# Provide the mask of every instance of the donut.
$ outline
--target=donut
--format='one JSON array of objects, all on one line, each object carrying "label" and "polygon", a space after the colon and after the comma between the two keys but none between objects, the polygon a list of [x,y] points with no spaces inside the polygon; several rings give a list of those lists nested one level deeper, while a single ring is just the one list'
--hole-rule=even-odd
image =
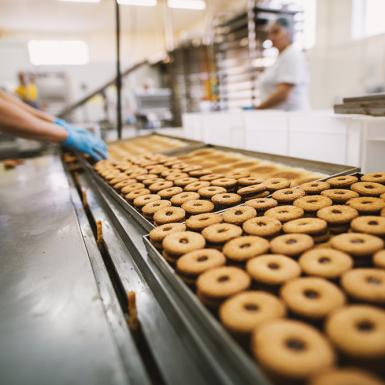
[{"label": "donut", "polygon": [[304,213],[304,209],[297,207],[288,205],[284,205],[282,206],[278,206],[267,210],[264,215],[270,217],[277,219],[282,223],[303,217]]},{"label": "donut", "polygon": [[332,312],[344,305],[346,301],[345,296],[341,290],[335,285],[324,279],[316,277],[305,277],[303,278],[298,278],[285,283],[281,289],[280,294],[289,309],[297,315],[311,319],[322,319]]},{"label": "donut", "polygon": [[292,279],[299,277],[301,273],[301,269],[297,262],[290,258],[283,255],[273,254],[266,254],[247,260],[246,269],[250,276],[258,283],[270,285],[280,285]]},{"label": "donut", "polygon": [[358,182],[358,177],[354,176],[348,176],[350,175],[342,176],[339,176],[327,179],[327,181],[333,189],[334,188],[348,188],[354,183]]},{"label": "donut", "polygon": [[195,232],[184,231],[182,232],[176,232],[169,234],[163,239],[162,244],[163,248],[167,254],[175,258],[188,253],[195,250],[202,249],[205,247],[205,240],[203,236]]},{"label": "donut", "polygon": [[153,219],[157,225],[159,225],[171,223],[175,223],[184,221],[186,212],[182,208],[178,207],[164,207],[154,213]]},{"label": "donut", "polygon": [[196,200],[200,198],[200,197],[199,193],[195,192],[182,192],[171,197],[170,202],[175,206],[181,206],[186,202],[190,200]]},{"label": "donut", "polygon": [[224,245],[223,250],[224,255],[230,260],[238,262],[243,262],[258,255],[266,253],[269,249],[269,242],[265,239],[260,237],[254,236],[242,236],[233,239],[229,241]]},{"label": "donut", "polygon": [[282,254],[293,257],[297,256],[308,250],[313,247],[314,243],[313,239],[309,235],[303,234],[287,234],[276,237],[270,242],[271,252],[277,254]]},{"label": "donut", "polygon": [[201,200],[198,199],[194,200],[190,200],[184,203],[183,203],[181,207],[185,210],[187,214],[192,215],[202,214],[205,213],[209,213],[213,211],[215,206],[212,202],[205,200]]},{"label": "donut", "polygon": [[186,225],[189,230],[196,231],[200,232],[201,231],[208,226],[220,223],[223,221],[223,217],[220,215],[213,213],[205,213],[203,214],[193,215],[189,218],[186,221]]},{"label": "donut", "polygon": [[383,248],[384,244],[383,240],[375,236],[367,234],[357,233],[344,233],[336,236],[331,239],[331,246],[339,250],[347,253],[356,257],[359,257],[371,255]]},{"label": "donut", "polygon": [[176,267],[177,273],[181,276],[183,280],[189,284],[195,284],[197,277],[204,272],[213,268],[220,267],[225,265],[226,259],[224,255],[217,250],[204,248],[206,249],[201,249],[192,251],[184,255],[177,260]]},{"label": "donut", "polygon": [[314,328],[309,325],[302,322],[291,320],[274,320],[265,324],[255,330],[252,336],[252,350],[258,362],[268,371],[281,378],[298,379],[304,379],[333,365],[335,361],[335,354],[330,344],[324,336]]},{"label": "donut", "polygon": [[326,334],[334,345],[345,354],[351,357],[364,359],[382,357],[385,355],[385,311],[372,306],[364,305],[352,305],[341,308],[329,316],[326,322],[325,327]]},{"label": "donut", "polygon": [[321,192],[321,195],[329,198],[334,202],[332,203],[337,205],[346,203],[349,199],[355,198],[360,196],[358,193],[347,189],[328,189]]},{"label": "donut", "polygon": [[254,235],[262,237],[272,237],[276,235],[281,231],[282,225],[279,220],[272,217],[265,216],[261,217],[252,218],[243,223],[243,229],[246,233],[250,235]]},{"label": "donut", "polygon": [[301,197],[305,196],[305,191],[302,189],[297,187],[295,188],[288,188],[275,191],[272,195],[272,198],[276,200],[280,204],[289,204],[293,202],[295,200]]},{"label": "donut", "polygon": [[255,209],[251,207],[247,206],[241,206],[233,208],[227,210],[222,214],[224,222],[233,224],[240,225],[246,221],[257,216],[257,213]]},{"label": "donut", "polygon": [[300,188],[305,191],[306,195],[318,195],[324,191],[330,189],[330,185],[328,182],[322,181],[312,181],[300,185]]},{"label": "donut", "polygon": [[235,295],[226,300],[220,307],[219,312],[219,316],[222,323],[226,329],[233,333],[249,334],[250,333],[262,324],[267,321],[284,317],[286,313],[285,305],[278,298],[271,294],[260,291],[246,291]]},{"label": "donut", "polygon": [[321,208],[331,206],[333,203],[331,199],[325,196],[319,195],[309,195],[311,196],[306,196],[296,199],[293,203],[294,206],[301,208],[306,212],[311,213],[313,213],[321,209]]},{"label": "donut", "polygon": [[310,380],[309,385],[384,385],[384,382],[370,373],[356,368],[343,368],[339,369],[331,369],[323,371],[313,376]]},{"label": "donut", "polygon": [[335,279],[339,277],[344,273],[353,267],[353,260],[348,254],[331,248],[323,247],[310,250],[300,256],[299,263],[304,273],[308,275],[329,279]]},{"label": "donut", "polygon": [[245,290],[250,286],[251,280],[247,273],[236,267],[223,266],[221,267],[210,269],[199,276],[196,284],[198,297],[209,304],[219,305],[221,302],[229,297]]},{"label": "donut", "polygon": [[381,269],[371,268],[358,268],[345,272],[341,279],[341,285],[348,295],[357,300],[372,303],[385,304],[385,271]]},{"label": "donut", "polygon": [[238,237],[242,235],[242,229],[238,226],[232,224],[224,223],[217,223],[219,224],[214,224],[207,227],[202,230],[202,234],[208,242],[215,244],[221,244],[226,242],[234,238]]}]

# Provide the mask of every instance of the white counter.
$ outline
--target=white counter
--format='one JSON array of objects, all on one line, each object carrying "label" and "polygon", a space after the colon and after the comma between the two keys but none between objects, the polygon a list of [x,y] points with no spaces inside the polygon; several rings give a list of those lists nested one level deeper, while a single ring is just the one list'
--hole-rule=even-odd
[{"label": "white counter", "polygon": [[314,111],[305,113],[272,111],[230,111],[228,112],[188,113],[183,115],[183,129],[185,137],[219,145],[231,146],[256,151],[361,167],[364,172],[385,170],[385,118],[381,118],[357,115],[337,115],[327,111]]}]

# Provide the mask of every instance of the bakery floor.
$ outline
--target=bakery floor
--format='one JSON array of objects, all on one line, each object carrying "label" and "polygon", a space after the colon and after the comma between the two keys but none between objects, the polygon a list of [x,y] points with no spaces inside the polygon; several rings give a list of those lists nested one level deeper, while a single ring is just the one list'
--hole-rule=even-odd
[{"label": "bakery floor", "polygon": [[[169,296],[167,284],[149,259],[142,238],[146,233],[133,218],[111,206],[106,207],[105,202],[83,173],[78,175],[81,190],[77,187],[59,156],[52,155],[29,160],[12,170],[0,170],[0,360],[1,382],[8,385],[111,384],[165,385],[178,384],[190,385],[233,384],[238,375],[243,384],[252,382],[243,381],[239,372],[229,365],[218,365],[218,359],[226,359],[220,345],[206,347],[191,328],[186,310],[179,306],[179,299]],[[129,324],[132,319],[127,297],[129,292],[136,293],[136,308],[140,323]],[[95,225],[101,222],[102,236],[97,243]],[[124,229],[115,225],[114,221],[124,225]],[[263,379],[253,384],[267,383]]]}]

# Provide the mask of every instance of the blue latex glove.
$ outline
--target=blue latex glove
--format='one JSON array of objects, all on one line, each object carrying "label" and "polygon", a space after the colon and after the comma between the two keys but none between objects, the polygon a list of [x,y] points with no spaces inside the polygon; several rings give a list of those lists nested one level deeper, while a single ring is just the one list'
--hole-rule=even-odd
[{"label": "blue latex glove", "polygon": [[88,131],[84,129],[74,127],[62,119],[56,118],[54,123],[62,127],[67,131],[68,135],[66,139],[62,144],[65,148],[70,149],[75,151],[79,151],[90,155],[94,160],[106,159],[108,154],[106,146],[104,142]]},{"label": "blue latex glove", "polygon": [[83,128],[78,127],[74,127],[64,120],[60,118],[55,118],[54,123],[66,129],[69,128],[71,128],[78,132],[83,133],[89,133],[89,131]]}]

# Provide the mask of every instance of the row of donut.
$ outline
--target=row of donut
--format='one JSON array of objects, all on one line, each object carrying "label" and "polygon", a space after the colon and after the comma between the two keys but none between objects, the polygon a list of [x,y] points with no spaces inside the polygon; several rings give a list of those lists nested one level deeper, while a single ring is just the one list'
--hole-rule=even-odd
[{"label": "row of donut", "polygon": [[[207,174],[208,170],[203,170],[198,166],[186,166],[182,161],[159,155],[145,158],[130,157],[130,161],[120,162],[101,161],[96,166],[96,170],[118,191],[130,202],[140,209],[147,218],[151,219],[157,209],[163,209],[159,216],[159,224],[176,221],[183,217],[190,215],[222,209],[236,205],[243,201],[262,196],[268,195],[272,192],[290,185],[290,181],[282,178],[273,178],[265,180],[263,178],[247,177],[248,173],[242,170],[234,171],[225,178],[217,174]],[[298,204],[301,204],[301,196],[307,192],[312,193],[314,188],[312,183],[303,185],[303,189],[284,190],[281,194],[276,191],[276,199],[281,203],[289,202],[294,196],[298,198]],[[320,199],[319,205],[331,203],[330,198],[316,197]],[[170,206],[179,207],[186,203],[184,211],[175,208],[166,209]],[[235,189],[238,194],[230,193]],[[339,199],[342,198],[335,192]],[[188,201],[196,202],[185,203]]]},{"label": "row of donut", "polygon": [[126,159],[127,155],[142,156],[151,153],[158,153],[177,149],[186,146],[186,142],[175,138],[170,138],[154,134],[143,136],[135,137],[127,140],[109,144],[108,148],[109,152],[110,158],[116,160]]},{"label": "row of donut", "polygon": [[[156,228],[150,233],[150,237],[158,247],[163,233],[169,233],[162,241],[163,255],[175,268],[184,281],[192,287],[196,286],[197,295],[206,306],[218,312],[222,324],[237,337],[251,336],[250,342],[256,358],[267,370],[279,376],[298,379],[310,378],[313,374],[334,364],[336,353],[333,344],[342,357],[348,357],[348,362],[360,359],[360,366],[373,366],[374,361],[380,371],[385,351],[385,311],[370,304],[385,304],[385,271],[378,268],[353,268],[353,258],[345,252],[330,248],[314,248],[302,253],[298,261],[292,257],[277,253],[283,250],[287,241],[301,240],[309,236],[299,234],[277,237],[270,242],[260,237],[241,236],[227,242],[221,251],[212,247],[206,248],[206,240],[200,233],[185,231],[185,225],[179,223]],[[382,248],[373,256],[377,266],[385,267],[385,253]],[[248,258],[244,269],[239,263],[239,254],[245,256],[244,249],[252,250],[253,257]],[[275,329],[282,331],[271,339],[264,338]],[[285,345],[284,341],[289,338],[298,342],[293,346]],[[264,355],[268,346],[276,352],[268,356]],[[344,234],[332,238],[337,246],[339,238]],[[288,315],[294,320],[281,320]],[[337,286],[340,275],[342,289]],[[324,327],[326,331],[326,337],[320,333]],[[208,225],[205,235],[211,230]]]},{"label": "row of donut", "polygon": [[[340,358],[346,356],[351,360],[359,358],[362,366],[369,366],[385,356],[385,336],[384,311],[371,305],[385,304],[385,270],[385,253],[382,240],[365,232],[383,236],[385,232],[384,219],[378,216],[385,204],[382,198],[375,198],[383,203],[371,207],[361,202],[351,224],[360,234],[354,233],[342,234],[331,239],[330,243],[314,248],[312,239],[306,234],[297,234],[304,230],[312,232],[320,219],[310,218],[293,219],[286,217],[282,218],[283,226],[276,218],[265,216],[255,217],[254,209],[260,216],[274,208],[283,208],[272,197],[247,202],[245,206],[228,209],[222,214],[203,214],[191,217],[183,224],[171,224],[158,227],[149,234],[155,246],[163,250],[163,255],[187,284],[197,287],[197,295],[209,308],[219,308],[219,316],[224,326],[234,334],[252,334],[252,348],[258,361],[271,373],[292,378],[311,378],[310,383],[340,384],[345,382],[329,382],[333,379],[363,384],[382,383],[371,375],[354,370],[341,369],[324,371],[315,378],[312,374],[321,369],[322,363],[318,350],[325,351],[325,343],[336,346]],[[327,337],[302,322],[285,320],[265,322],[286,315],[287,311],[291,317],[312,323],[316,322],[318,328],[325,328]],[[276,335],[282,328],[282,336],[271,339],[277,343],[271,345],[275,352],[266,358],[263,354],[270,345],[269,339],[264,337],[274,330]],[[288,234],[276,237],[280,230],[264,229],[272,223],[271,219],[278,221],[278,225],[285,228]],[[201,235],[193,232],[202,232],[198,250],[188,251],[191,237]],[[292,346],[285,346],[282,341],[290,335],[295,342]],[[242,236],[242,226],[245,234],[258,234],[266,237],[270,242],[257,236]],[[352,268],[354,264],[359,266],[363,264],[366,268]],[[256,324],[266,325],[260,331]],[[323,189],[329,189],[330,185],[322,185]],[[312,354],[314,362],[307,361]],[[306,276],[298,279],[302,271]],[[341,288],[337,287],[341,276]],[[344,337],[344,329],[350,332]],[[297,349],[305,350],[299,355]],[[347,297],[351,304],[346,305]],[[318,323],[326,317],[327,321]]]},{"label": "row of donut", "polygon": [[[317,203],[321,202],[321,206],[323,204],[325,204],[325,200],[317,200],[318,198],[317,199],[316,197],[316,202],[314,202],[314,196],[313,197],[313,202],[304,202],[312,205],[309,207],[305,207],[305,209],[303,209],[302,216],[305,211],[307,216],[308,215],[312,213],[314,213],[314,207],[315,209],[314,203]],[[253,201],[249,201],[249,202],[252,206],[254,204],[258,206],[259,205],[268,204],[272,205],[271,204],[275,202],[273,202],[274,198],[270,198],[266,199],[254,199],[254,203]],[[322,185],[324,186],[320,186],[320,182],[315,183],[317,184],[312,184],[312,186],[304,186],[305,188],[314,189],[318,188],[318,189],[322,187],[323,190],[321,191],[317,191],[317,193],[321,195],[323,191],[330,189],[330,187],[336,187],[334,186],[329,184],[328,186]],[[289,194],[284,194],[284,196],[283,200],[279,201],[280,198],[279,193],[283,193],[281,192],[277,191],[279,192],[273,194],[279,199],[275,201],[277,206],[278,203],[282,204],[291,202],[290,201],[290,196],[288,201],[287,199]],[[342,194],[338,194],[334,194],[338,197],[334,199],[341,199],[341,196],[342,195],[346,198],[346,192]],[[166,253],[165,252],[166,259],[168,256],[168,260],[171,262],[175,262],[175,259],[169,258],[171,256]],[[186,224],[197,219],[196,217],[190,217],[186,222]],[[217,214],[209,214],[208,217],[212,217],[216,215]],[[357,195],[353,197],[351,196],[350,195],[349,199],[357,198]],[[357,194],[358,193],[353,190],[345,190],[347,191],[353,192]],[[275,210],[277,211],[282,210],[282,206],[278,206],[280,210]],[[307,194],[311,193],[315,194],[314,193],[313,191],[306,192]],[[378,196],[379,195],[378,191],[377,191],[374,193]],[[383,203],[382,199],[378,198],[374,198],[372,199],[377,199],[382,201]],[[303,196],[298,197],[297,195],[296,199],[302,198]],[[211,248],[213,244],[215,247],[215,242],[213,242],[212,245],[210,245]],[[168,221],[164,223],[166,223],[171,220],[169,219],[171,218],[166,218],[168,219]],[[354,183],[358,183],[357,179],[356,181],[355,179]],[[344,190],[348,186],[343,186]],[[291,206],[292,208],[295,207],[297,208],[297,206]],[[294,193],[298,193],[299,190],[297,189],[298,190]],[[368,207],[364,207],[365,211]],[[283,219],[282,222],[285,222],[285,219]],[[363,203],[364,206],[368,204]],[[365,177],[370,177],[370,175],[369,175]],[[248,178],[246,177],[243,175],[244,178]],[[333,183],[332,179],[330,182]],[[353,184],[352,182],[349,186]],[[284,191],[283,194],[284,193],[288,191]],[[374,213],[372,209],[372,214]],[[378,209],[375,211],[378,212]],[[367,213],[366,211],[364,212],[364,211],[362,212]],[[327,206],[325,207],[329,207],[331,206]],[[286,244],[284,247],[286,248]],[[327,203],[330,204],[330,202]],[[174,220],[173,218],[172,222]],[[168,227],[166,226],[165,226],[166,228]],[[302,239],[304,238],[302,237],[301,237]],[[183,258],[179,259],[182,260],[182,259]],[[369,182],[372,183],[374,182]],[[377,187],[379,186],[374,186]],[[327,187],[326,189],[324,188]],[[270,207],[273,208],[275,207]],[[285,213],[280,213],[283,214]],[[290,220],[290,215],[289,218]]]},{"label": "row of donut", "polygon": [[[300,168],[248,156],[236,151],[226,151],[206,147],[193,151],[188,151],[182,155],[178,155],[178,160],[183,162],[186,165],[200,166],[201,168],[206,169],[211,173],[224,175],[236,169],[241,169],[250,176],[265,177],[263,178],[276,177],[285,178],[291,181],[292,186],[301,184],[306,182],[323,178],[327,175],[322,174]],[[185,143],[173,138],[160,137],[153,135],[150,137],[141,137],[132,139],[127,142],[121,142],[113,144],[109,146],[110,158],[119,161],[123,161],[129,158],[135,160],[142,158],[147,159],[152,156],[151,151],[155,153],[180,147],[185,146]]]},{"label": "row of donut", "polygon": [[[282,178],[275,178],[264,180],[260,178],[244,177],[242,172],[233,172],[231,177],[223,177],[217,174],[208,174],[198,166],[190,166],[179,169],[169,167],[181,166],[180,162],[166,157],[156,156],[150,161],[136,158],[129,162],[117,162],[101,161],[95,167],[97,172],[150,220],[158,209],[164,209],[155,220],[158,224],[183,220],[186,216],[219,210],[236,205],[247,199],[253,198],[260,195],[265,196],[278,188],[288,186],[290,182]],[[229,192],[236,190],[237,194]],[[174,208],[167,209],[170,205]]]},{"label": "row of donut", "polygon": [[[194,286],[200,274],[213,267],[207,253],[217,256],[219,250],[223,256],[218,262],[220,267],[225,263],[245,269],[258,286],[281,285],[287,281],[299,277],[302,272],[307,275],[328,279],[338,283],[341,276],[350,271],[353,267],[362,269],[355,269],[355,274],[352,281],[348,278],[344,279],[342,287],[353,299],[367,302],[385,304],[385,282],[384,278],[385,260],[384,243],[382,239],[371,235],[358,233],[347,233],[334,236],[328,244],[324,244],[314,247],[314,241],[309,235],[296,233],[277,236],[269,240],[258,236],[242,235],[242,227],[226,223],[220,223],[208,225],[199,232],[188,230],[187,226],[200,220],[202,215],[190,217],[185,223],[166,224],[158,227],[150,232],[149,237],[156,248],[162,251],[164,257],[172,266],[177,268],[177,272],[189,285]],[[205,214],[216,221],[221,222],[220,214]],[[359,279],[362,290],[349,283]],[[372,279],[367,279],[367,273],[372,273]],[[192,256],[184,257],[192,251],[194,251]],[[352,277],[351,271],[346,277]],[[201,260],[200,254],[205,254]],[[191,264],[184,264],[185,260]],[[270,252],[269,257],[265,255]]]},{"label": "row of donut", "polygon": [[199,165],[205,169],[210,169],[212,173],[227,174],[235,170],[242,170],[243,173],[247,172],[248,176],[268,178],[284,178],[291,181],[291,186],[302,184],[314,180],[325,178],[327,176],[322,174],[289,165],[257,158],[242,154],[236,151],[225,151],[212,148],[202,148],[177,157],[185,163],[195,165]]}]

